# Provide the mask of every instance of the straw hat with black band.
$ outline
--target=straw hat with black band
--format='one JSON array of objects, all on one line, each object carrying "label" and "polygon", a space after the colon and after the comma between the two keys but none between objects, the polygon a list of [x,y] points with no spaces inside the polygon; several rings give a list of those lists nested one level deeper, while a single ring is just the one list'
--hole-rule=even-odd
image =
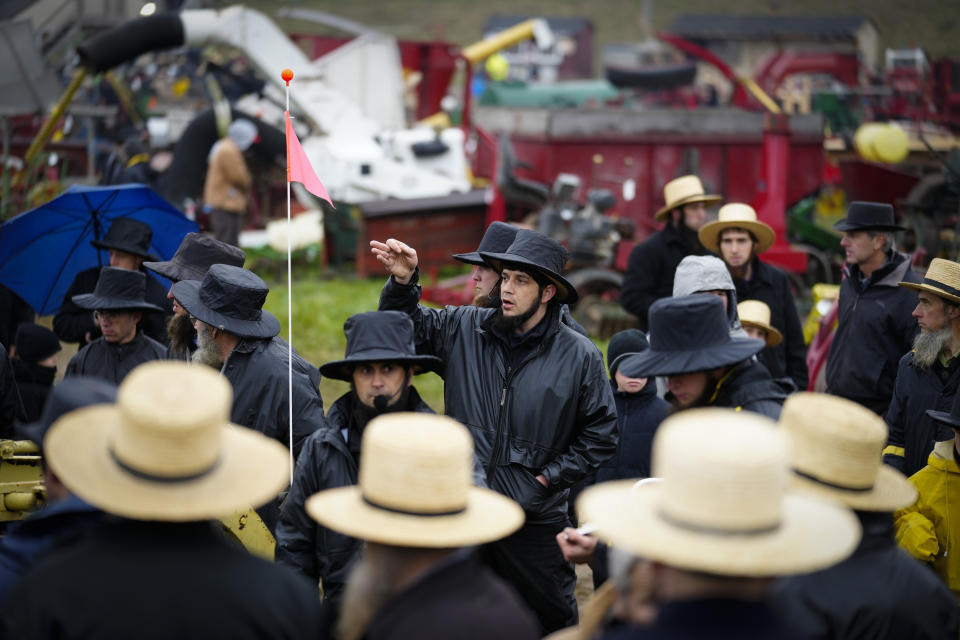
[{"label": "straw hat with black band", "polygon": [[245,261],[245,252],[239,248],[204,234],[192,232],[186,235],[171,260],[158,262],[144,262],[142,267],[160,274],[174,282],[182,280],[201,280],[212,264],[226,264],[242,268]]},{"label": "straw hat with black band", "polygon": [[764,251],[774,244],[776,238],[774,230],[768,225],[762,222],[758,221],[756,211],[749,205],[741,203],[728,203],[720,208],[717,220],[706,224],[699,230],[698,235],[701,244],[707,249],[715,253],[720,253],[720,237],[723,231],[729,229],[741,229],[752,234],[756,239],[755,253],[759,253]]},{"label": "straw hat with black band", "polygon": [[108,266],[101,268],[95,289],[92,293],[72,296],[71,300],[81,308],[94,310],[107,309],[157,311],[165,311],[160,307],[145,301],[146,291],[146,275],[142,272]]},{"label": "straw hat with black band", "polygon": [[158,260],[160,259],[149,252],[150,245],[152,241],[153,231],[149,225],[141,221],[125,217],[115,218],[110,227],[102,240],[91,240],[91,245],[100,249],[121,251],[150,260]]},{"label": "straw hat with black band", "polygon": [[214,264],[209,268],[202,281],[186,280],[175,283],[172,289],[174,297],[187,313],[203,322],[216,328],[242,337],[271,338],[279,333],[280,325],[275,316],[262,308],[269,290],[265,282],[251,271],[239,267],[222,264]]},{"label": "straw hat with black band", "polygon": [[485,232],[475,252],[457,254],[453,254],[453,258],[461,262],[477,266],[487,266],[480,254],[480,252],[495,253],[505,252],[513,242],[519,228],[506,222],[494,221],[489,226]]},{"label": "straw hat with black band", "polygon": [[43,442],[49,464],[60,480],[75,495],[109,513],[133,519],[179,522],[213,519],[273,500],[289,480],[286,447],[260,433],[229,422],[233,394],[229,382],[212,369],[171,361],[153,361],[135,368],[120,385],[116,405],[97,405],[70,412],[55,422]]},{"label": "straw hat with black band", "polygon": [[723,200],[722,196],[715,194],[706,194],[702,183],[696,175],[685,175],[670,181],[664,187],[664,196],[665,206],[654,214],[654,220],[661,222],[666,220],[670,211],[677,208],[681,208],[685,205],[703,202],[707,205],[714,204]]},{"label": "straw hat with black band", "polygon": [[451,548],[484,543],[503,538],[520,528],[524,520],[523,510],[512,500],[491,490],[472,486],[473,442],[468,430],[450,417],[418,413],[396,413],[378,417],[370,422],[363,433],[358,485],[324,490],[306,501],[307,513],[324,526],[352,537],[392,546],[431,548]]},{"label": "straw hat with black band", "polygon": [[790,438],[794,488],[803,492],[839,501],[854,509],[862,511],[890,512],[913,505],[917,498],[917,490],[902,473],[881,462],[881,453],[887,441],[887,428],[882,418],[857,403],[835,396],[809,392],[800,392],[792,395],[785,401],[778,424]]},{"label": "straw hat with black band", "polygon": [[746,300],[737,304],[738,315],[742,325],[745,327],[752,326],[767,332],[765,341],[766,347],[773,347],[779,345],[782,341],[782,333],[770,324],[770,320],[771,314],[769,306],[764,302],[757,300]]},{"label": "straw hat with black band", "polygon": [[513,241],[507,250],[501,253],[478,252],[482,259],[499,274],[505,268],[515,268],[533,273],[547,279],[557,287],[556,300],[561,303],[575,303],[579,296],[573,284],[561,275],[568,259],[567,250],[554,240],[538,232],[526,229],[519,229]]},{"label": "straw hat with black band", "polygon": [[746,577],[771,577],[819,570],[835,564],[854,552],[862,531],[855,515],[843,505],[789,492],[789,446],[786,435],[770,420],[760,415],[716,408],[687,410],[663,421],[653,442],[653,474],[664,481],[634,489],[635,480],[601,483],[584,491],[577,502],[580,518],[597,526],[597,536],[633,554],[681,569],[719,575]]},{"label": "straw hat with black band", "polygon": [[939,258],[934,258],[921,282],[917,283],[905,282],[898,282],[899,286],[919,291],[925,291],[950,301],[960,303],[960,265],[956,262]]},{"label": "straw hat with black band", "polygon": [[344,323],[344,331],[346,338],[346,355],[344,359],[329,362],[318,368],[324,377],[347,381],[352,381],[352,371],[357,365],[375,362],[395,362],[414,367],[415,374],[439,370],[443,360],[434,356],[417,354],[414,342],[414,329],[413,322],[407,314],[399,311],[375,311],[353,315]]}]

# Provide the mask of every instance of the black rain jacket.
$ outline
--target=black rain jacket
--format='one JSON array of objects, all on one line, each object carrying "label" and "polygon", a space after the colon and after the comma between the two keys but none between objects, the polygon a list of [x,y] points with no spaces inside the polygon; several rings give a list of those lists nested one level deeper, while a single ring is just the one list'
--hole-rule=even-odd
[{"label": "black rain jacket", "polygon": [[910,268],[908,260],[901,254],[893,252],[886,263],[862,283],[857,265],[845,266],[845,277],[840,287],[838,325],[830,346],[826,367],[827,392],[852,400],[881,415],[885,413],[891,400],[898,364],[902,356],[911,349],[918,325],[911,314],[917,303],[916,291],[897,286],[900,281],[917,283],[919,279]]},{"label": "black rain jacket", "polygon": [[[252,429],[289,447],[288,384],[288,345],[282,338],[274,337],[269,339],[243,338],[226,359],[222,372],[233,386],[234,400],[231,415],[232,422]],[[305,360],[294,349],[293,376],[293,450],[296,458],[305,439],[323,424],[323,405],[319,390],[320,374],[316,367]]]},{"label": "black rain jacket", "polygon": [[72,357],[67,366],[65,377],[80,375],[99,377],[118,386],[131,370],[137,366],[146,362],[165,358],[166,347],[139,331],[133,340],[125,344],[109,343],[102,337],[83,347]]},{"label": "black rain jacket", "polygon": [[773,379],[761,362],[751,358],[740,363],[719,382],[714,399],[709,406],[724,407],[755,412],[777,420],[779,417],[783,403],[790,393],[796,391],[790,378]]},{"label": "black rain jacket", "polygon": [[[379,309],[403,310],[413,318],[418,352],[439,356],[444,362],[444,397],[446,414],[466,425],[473,435],[478,462],[485,466],[488,486],[518,502],[526,512],[528,525],[566,522],[569,487],[590,475],[606,460],[615,454],[617,445],[616,408],[601,354],[591,341],[563,324],[556,309],[547,317],[544,336],[513,365],[515,351],[492,331],[490,325],[496,310],[468,306],[433,309],[419,307],[420,290],[417,271],[408,285],[398,285],[391,276],[381,293]],[[549,484],[546,488],[535,479],[542,473]]]},{"label": "black rain jacket", "polygon": [[924,467],[937,442],[953,439],[953,432],[950,427],[936,422],[925,413],[929,409],[950,412],[954,397],[960,387],[960,359],[953,359],[946,371],[938,361],[928,368],[921,367],[913,361],[913,353],[909,352],[900,359],[892,400],[885,416],[889,432],[887,446],[884,450],[883,460],[909,477]]},{"label": "black rain jacket", "polygon": [[[304,505],[309,497],[322,490],[355,485],[358,481],[358,468],[341,433],[351,423],[352,391],[336,400],[327,413],[323,426],[306,439],[297,462],[292,487],[282,507],[276,533],[276,561],[293,569],[307,577],[314,586],[322,579],[325,605],[339,600],[346,583],[351,562],[362,546],[361,541],[322,526],[306,513]],[[435,413],[420,397],[415,388],[410,386],[407,406],[409,410],[424,413]]]}]

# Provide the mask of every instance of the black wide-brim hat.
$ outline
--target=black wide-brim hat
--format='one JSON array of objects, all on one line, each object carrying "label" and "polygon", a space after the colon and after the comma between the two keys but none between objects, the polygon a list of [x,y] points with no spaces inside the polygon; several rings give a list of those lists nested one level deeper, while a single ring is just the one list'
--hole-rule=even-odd
[{"label": "black wide-brim hat", "polygon": [[483,260],[499,274],[505,265],[517,267],[522,270],[534,272],[550,280],[557,288],[557,301],[563,303],[573,303],[577,301],[578,294],[574,286],[561,275],[568,258],[568,253],[564,247],[550,238],[538,232],[526,229],[519,229],[514,240],[505,252],[499,253],[478,252]]},{"label": "black wide-brim hat", "polygon": [[500,253],[507,251],[517,235],[518,228],[505,222],[493,221],[485,232],[476,251],[468,253],[454,254],[453,258],[465,263],[478,266],[487,266],[479,252]]},{"label": "black wide-brim hat", "polygon": [[143,263],[143,267],[160,274],[174,282],[185,280],[202,280],[210,266],[214,264],[226,264],[242,268],[245,261],[245,252],[239,248],[203,234],[192,232],[186,235],[171,260],[158,262],[148,261]]},{"label": "black wide-brim hat", "polygon": [[358,314],[350,317],[343,326],[347,341],[345,359],[328,362],[319,368],[322,375],[329,378],[351,382],[353,369],[359,364],[378,362],[395,362],[414,367],[416,374],[441,371],[442,360],[434,356],[417,354],[414,342],[414,329],[413,322],[407,314],[399,311],[377,311]]},{"label": "black wide-brim hat", "polygon": [[617,370],[632,378],[676,375],[720,368],[744,361],[765,348],[764,340],[749,338],[734,338],[730,336],[729,325],[722,300],[710,294],[695,294],[687,296],[660,299],[651,306],[649,312],[650,348],[640,354],[624,356]]},{"label": "black wide-brim hat", "polygon": [[106,266],[102,267],[93,293],[76,295],[71,298],[73,302],[82,308],[94,310],[103,309],[124,309],[158,311],[163,312],[165,309],[145,301],[146,291],[146,276],[143,272]]},{"label": "black wide-brim hat", "polygon": [[846,217],[834,224],[833,229],[840,231],[875,230],[884,231],[895,231],[904,230],[902,226],[896,224],[893,206],[885,203],[855,201],[850,203]]},{"label": "black wide-brim hat", "polygon": [[173,285],[173,297],[193,317],[220,330],[242,337],[261,338],[272,338],[280,332],[280,324],[276,317],[262,308],[269,290],[265,282],[251,271],[231,265],[215,264],[210,267],[202,280],[183,280]]},{"label": "black wide-brim hat", "polygon": [[91,240],[91,245],[100,249],[123,251],[149,260],[156,261],[160,258],[150,253],[149,249],[153,234],[151,227],[145,223],[131,218],[122,217],[115,219],[102,240]]},{"label": "black wide-brim hat", "polygon": [[950,412],[927,409],[926,414],[934,420],[956,429],[960,429],[960,393],[955,394],[953,403]]}]

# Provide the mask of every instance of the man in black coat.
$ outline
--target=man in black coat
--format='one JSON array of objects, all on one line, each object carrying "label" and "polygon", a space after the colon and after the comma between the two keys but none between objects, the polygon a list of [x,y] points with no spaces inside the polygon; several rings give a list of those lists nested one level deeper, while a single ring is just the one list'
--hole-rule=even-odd
[{"label": "man in black coat", "polygon": [[783,337],[777,345],[760,352],[757,357],[767,368],[774,378],[790,377],[798,389],[807,389],[809,381],[806,360],[806,350],[801,323],[786,274],[776,268],[761,261],[757,256],[775,243],[775,233],[770,226],[758,220],[755,210],[747,204],[729,203],[720,208],[717,221],[704,225],[699,232],[699,238],[704,247],[718,254],[725,264],[734,282],[738,301],[759,300],[765,303],[770,311],[769,322]]},{"label": "man in black coat", "polygon": [[75,545],[50,555],[18,584],[10,594],[0,618],[0,637],[41,639],[160,638],[314,639],[319,625],[319,604],[309,583],[285,569],[250,554],[225,538],[214,518],[270,500],[287,484],[289,471],[286,450],[274,441],[229,423],[230,385],[209,369],[164,360],[139,368],[120,385],[117,405],[101,405],[68,414],[56,422],[44,440],[48,463],[70,492],[115,516]]},{"label": "man in black coat", "polygon": [[913,313],[920,330],[913,344],[913,349],[901,358],[893,391],[893,397],[885,417],[889,432],[888,446],[884,450],[884,461],[910,477],[926,465],[927,459],[936,442],[947,440],[953,435],[950,428],[934,421],[928,414],[928,410],[948,411],[960,387],[960,321],[960,263],[935,258],[920,284],[901,282],[902,287],[917,290],[918,301]]},{"label": "man in black coat", "polygon": [[17,402],[16,389],[12,365],[5,349],[0,344],[0,438],[12,438],[13,430],[17,409]]},{"label": "man in black coat", "polygon": [[[214,264],[224,264],[242,267],[245,261],[245,252],[239,248],[203,234],[190,232],[186,235],[170,261],[147,261],[142,264],[145,269],[158,273],[174,283],[184,280],[202,280],[210,266]],[[173,313],[167,323],[166,329],[169,340],[167,358],[189,361],[196,349],[196,333],[189,315],[173,297],[172,285],[166,296],[172,301]]]},{"label": "man in black coat", "polygon": [[443,359],[445,412],[468,426],[475,440],[477,459],[484,468],[487,486],[517,501],[527,512],[527,522],[519,532],[484,549],[485,561],[518,590],[548,632],[576,622],[575,573],[555,545],[554,535],[568,525],[568,488],[594,472],[602,462],[614,454],[617,440],[615,406],[599,349],[560,321],[560,304],[577,300],[575,288],[560,274],[567,259],[566,250],[545,235],[520,229],[507,252],[480,254],[501,277],[501,304],[499,308],[451,307],[440,310],[420,307],[416,251],[399,241],[371,242],[372,250],[391,275],[381,294],[380,308],[402,310],[413,318],[418,352],[435,355]]},{"label": "man in black coat", "polygon": [[666,222],[664,228],[649,237],[631,251],[621,291],[621,303],[625,310],[638,317],[641,330],[648,330],[648,312],[652,302],[672,295],[674,274],[681,260],[688,255],[705,255],[709,253],[701,244],[697,233],[706,221],[706,206],[721,201],[721,196],[706,194],[699,177],[687,175],[668,182],[664,188],[665,206],[653,216],[657,222]]},{"label": "man in black coat", "polygon": [[[171,304],[162,285],[152,277],[146,275],[142,266],[145,259],[156,259],[149,253],[153,233],[148,224],[129,218],[117,218],[111,225],[102,241],[91,241],[92,246],[109,251],[109,266],[141,272],[146,276],[145,298],[157,311],[144,312],[142,329],[145,334],[155,340],[164,344],[168,341],[165,328],[166,319],[172,312]],[[81,347],[94,341],[102,334],[99,326],[88,309],[78,306],[74,301],[75,296],[94,292],[102,267],[95,267],[78,273],[65,295],[62,303],[53,320],[53,329],[62,342],[77,343]]]},{"label": "man in black coat", "polygon": [[[785,579],[774,589],[772,601],[792,630],[809,639],[945,640],[957,638],[958,618],[957,602],[949,589],[931,572],[898,547],[894,535],[893,511],[913,505],[918,493],[902,474],[882,464],[876,453],[886,440],[886,429],[882,419],[852,401],[820,394],[799,394],[786,401],[779,424],[791,437],[791,452],[795,488],[813,496],[835,500],[855,510],[864,534],[853,555],[831,568]],[[824,537],[833,533],[825,527]]]},{"label": "man in black coat", "polygon": [[776,419],[787,396],[795,390],[789,380],[774,380],[764,366],[752,357],[766,346],[762,340],[732,337],[722,299],[708,293],[658,300],[650,309],[651,346],[646,352],[625,357],[619,369],[627,377],[666,376],[668,392],[665,398],[678,410],[709,406],[751,411]]},{"label": "man in black coat", "polygon": [[160,308],[144,300],[146,276],[142,272],[105,266],[101,271],[96,287],[92,293],[75,296],[73,302],[79,308],[90,310],[101,328],[102,336],[83,347],[70,359],[64,376],[95,376],[117,385],[137,366],[148,361],[165,358],[165,346],[145,335],[139,328],[139,323],[145,312],[161,310]]},{"label": "man in black coat", "polygon": [[362,436],[359,485],[327,489],[307,500],[306,511],[323,526],[366,542],[363,552],[351,571],[337,624],[337,637],[343,640],[405,640],[409,638],[440,640],[455,638],[463,640],[532,640],[540,637],[535,620],[512,589],[480,562],[471,546],[496,540],[518,529],[523,521],[523,512],[517,504],[496,492],[472,486],[473,446],[468,430],[448,417],[417,413],[398,413],[374,418]]},{"label": "man in black coat", "polygon": [[30,322],[21,324],[16,331],[14,352],[11,356],[17,395],[17,420],[24,422],[33,422],[39,419],[54,381],[57,369],[56,355],[61,349],[60,342],[54,333],[45,327]]},{"label": "man in black coat", "polygon": [[910,268],[908,259],[892,249],[892,232],[903,228],[895,224],[893,208],[885,203],[852,202],[846,218],[835,224],[833,228],[845,232],[841,244],[845,250],[846,262],[838,301],[839,309],[837,328],[830,345],[826,366],[826,392],[853,400],[883,416],[890,404],[899,360],[910,349],[918,326],[911,314],[917,300],[910,291],[898,286],[899,281],[917,283],[919,279]]},{"label": "man in black coat", "polygon": [[357,484],[363,432],[371,419],[387,413],[406,412],[434,413],[412,385],[412,375],[438,370],[440,362],[436,357],[416,354],[410,317],[398,311],[381,311],[354,315],[343,325],[347,341],[345,358],[327,363],[320,368],[322,376],[351,382],[351,389],[332,404],[325,417],[323,426],[306,439],[298,460],[291,489],[283,504],[276,532],[276,560],[306,576],[314,584],[322,580],[325,607],[338,607],[349,568],[362,542],[320,526],[305,513],[304,504],[308,497],[322,490]]}]

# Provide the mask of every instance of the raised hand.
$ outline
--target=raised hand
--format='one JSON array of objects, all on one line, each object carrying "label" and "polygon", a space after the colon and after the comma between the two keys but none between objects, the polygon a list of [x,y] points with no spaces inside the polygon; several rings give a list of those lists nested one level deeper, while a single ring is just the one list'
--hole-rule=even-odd
[{"label": "raised hand", "polygon": [[399,284],[408,284],[418,264],[417,253],[413,248],[398,240],[390,238],[385,242],[370,240],[371,252]]}]

